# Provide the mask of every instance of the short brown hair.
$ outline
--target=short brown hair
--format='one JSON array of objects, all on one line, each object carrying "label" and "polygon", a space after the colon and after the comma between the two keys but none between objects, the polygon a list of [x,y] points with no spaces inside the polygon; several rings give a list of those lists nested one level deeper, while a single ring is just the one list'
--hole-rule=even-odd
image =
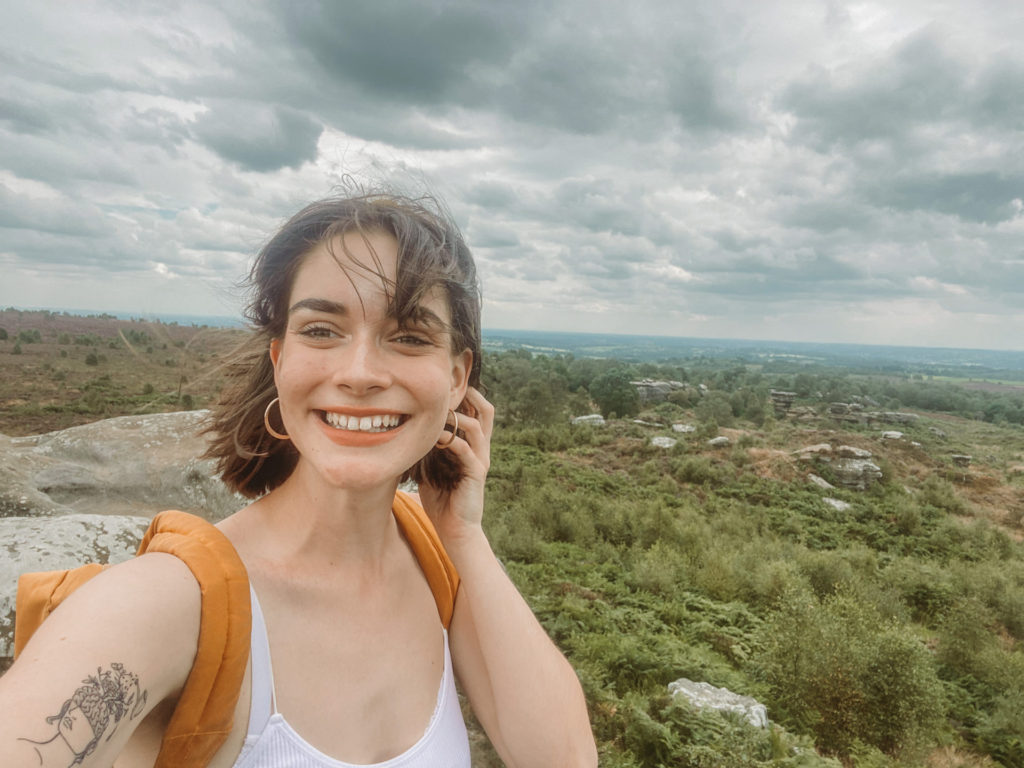
[{"label": "short brown hair", "polygon": [[[277,440],[265,432],[263,412],[276,396],[273,367],[268,352],[270,341],[283,337],[287,324],[288,299],[298,270],[307,254],[318,245],[354,232],[363,236],[381,232],[393,236],[398,244],[397,276],[393,284],[384,278],[390,311],[400,322],[412,317],[426,293],[439,286],[447,299],[451,318],[449,331],[453,355],[469,349],[473,356],[468,385],[480,387],[480,291],[474,260],[457,227],[437,200],[376,193],[353,197],[324,199],[308,205],[286,222],[258,253],[247,280],[250,298],[245,314],[255,330],[223,366],[227,382],[204,430],[211,443],[203,457],[215,459],[222,479],[230,489],[252,498],[276,488],[292,473],[299,455],[290,442]],[[401,477],[451,490],[462,478],[461,465],[447,452],[434,448]]]}]

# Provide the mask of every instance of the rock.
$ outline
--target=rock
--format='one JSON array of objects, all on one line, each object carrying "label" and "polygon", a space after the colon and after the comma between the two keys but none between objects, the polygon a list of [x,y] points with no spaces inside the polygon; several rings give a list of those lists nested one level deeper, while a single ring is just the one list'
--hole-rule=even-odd
[{"label": "rock", "polygon": [[835,498],[827,497],[822,499],[824,502],[834,509],[841,512],[849,510],[852,506],[850,503]]},{"label": "rock", "polygon": [[778,390],[770,390],[770,398],[777,416],[785,416],[792,406],[798,393]]},{"label": "rock", "polygon": [[673,438],[664,436],[656,436],[651,438],[651,445],[666,449],[671,448],[677,444],[677,440]]},{"label": "rock", "polygon": [[814,474],[809,474],[808,479],[815,485],[826,490],[833,490],[835,487],[823,478]]},{"label": "rock", "polygon": [[917,448],[921,448],[923,447],[921,443],[917,441],[911,441],[910,444],[913,447]]},{"label": "rock", "polygon": [[604,418],[601,414],[590,414],[573,418],[571,421],[572,425],[588,424],[595,426],[605,426],[606,422]]},{"label": "rock", "polygon": [[164,509],[175,508],[198,514],[216,522],[247,503],[243,497],[229,492],[215,476],[213,462],[199,459],[206,447],[205,440],[196,434],[206,414],[205,410],[174,413],[119,417],[41,435],[13,439],[0,435],[0,518],[76,514],[125,514],[149,517]]},{"label": "rock", "polygon": [[971,455],[955,454],[950,457],[955,466],[962,468],[969,468],[972,459]]},{"label": "rock", "polygon": [[883,431],[881,435],[882,439],[894,440],[898,440],[903,438],[904,434],[898,431]]},{"label": "rock", "polygon": [[712,438],[707,441],[707,445],[714,448],[725,447],[731,444],[730,439],[726,436],[717,436],[719,437]]},{"label": "rock", "polygon": [[665,401],[670,393],[677,390],[685,388],[683,383],[676,381],[657,381],[649,379],[642,379],[644,380],[630,382],[636,389],[640,399],[641,403],[656,403]]},{"label": "rock", "polygon": [[688,424],[677,423],[672,425],[672,430],[678,433],[688,434],[696,432],[696,427]]},{"label": "rock", "polygon": [[947,435],[944,431],[938,428],[934,427],[928,427],[929,432],[935,435],[941,439],[946,439]]},{"label": "rock", "polygon": [[658,428],[662,428],[666,425],[659,423],[653,422],[649,422],[644,420],[638,419],[632,419],[631,422],[638,425]]},{"label": "rock", "polygon": [[0,605],[0,670],[7,667],[13,651],[13,631],[17,577],[26,572],[66,569],[86,563],[114,563],[126,560],[135,554],[138,544],[150,521],[147,517],[87,514],[67,514],[55,518],[33,517],[0,517]]},{"label": "rock", "polygon": [[807,462],[812,461],[816,458],[822,458],[829,461],[832,454],[832,446],[827,443],[823,443],[804,447],[794,452],[798,456],[800,461]]},{"label": "rock", "polygon": [[843,445],[836,448],[836,455],[842,458],[848,458],[867,459],[872,457],[872,453],[868,450],[846,445]]},{"label": "rock", "polygon": [[859,490],[864,490],[868,487],[882,478],[882,471],[876,464],[866,459],[840,458],[831,464],[837,484],[843,487]]},{"label": "rock", "polygon": [[706,708],[728,712],[734,712],[743,716],[753,727],[768,728],[768,720],[765,706],[752,697],[737,694],[725,688],[714,687],[705,682],[694,682],[684,677],[668,684],[669,693],[674,697],[681,695],[688,699],[694,706],[701,709]]}]

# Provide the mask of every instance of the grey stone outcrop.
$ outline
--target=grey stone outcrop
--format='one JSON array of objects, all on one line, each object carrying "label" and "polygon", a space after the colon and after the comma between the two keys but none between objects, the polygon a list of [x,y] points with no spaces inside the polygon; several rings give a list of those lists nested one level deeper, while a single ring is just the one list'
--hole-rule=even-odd
[{"label": "grey stone outcrop", "polygon": [[572,425],[589,424],[595,426],[605,426],[606,422],[604,418],[601,414],[590,414],[574,417],[571,421]]},{"label": "grey stone outcrop", "polygon": [[13,652],[13,630],[17,580],[21,573],[67,569],[86,563],[118,563],[133,556],[150,521],[147,517],[112,515],[70,514],[53,518],[37,517],[14,517],[0,518],[0,625],[0,670],[5,669]]},{"label": "grey stone outcrop", "polygon": [[761,728],[768,728],[767,708],[753,697],[737,694],[725,688],[716,687],[704,682],[695,682],[686,678],[682,678],[668,684],[669,693],[673,696],[682,696],[689,700],[695,707],[712,709],[718,711],[738,713],[743,716],[750,725]]},{"label": "grey stone outcrop", "polygon": [[205,449],[205,441],[196,434],[207,412],[201,411],[119,417],[31,437],[12,438],[0,435],[0,517],[54,516],[74,513],[152,515],[164,509],[177,508],[217,520],[241,507],[245,500],[229,492],[215,476],[213,462],[198,459]]},{"label": "grey stone outcrop", "polygon": [[0,435],[0,673],[8,667],[13,646],[13,625],[17,577],[24,572],[66,569],[85,563],[116,563],[132,557],[151,518],[162,509],[182,509],[216,522],[246,504],[245,499],[228,491],[215,475],[212,462],[197,458],[205,451],[205,441],[196,434],[206,412],[190,412],[120,417],[40,435],[17,438]]},{"label": "grey stone outcrop", "polygon": [[667,449],[673,447],[677,444],[677,440],[673,438],[665,436],[656,436],[651,438],[651,445],[661,448]]}]

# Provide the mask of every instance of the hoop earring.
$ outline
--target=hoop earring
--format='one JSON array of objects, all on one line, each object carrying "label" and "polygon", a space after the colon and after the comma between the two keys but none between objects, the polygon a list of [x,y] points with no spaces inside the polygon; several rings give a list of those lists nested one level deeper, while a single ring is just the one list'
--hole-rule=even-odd
[{"label": "hoop earring", "polygon": [[274,404],[279,402],[279,397],[275,397],[267,406],[264,413],[264,422],[266,430],[270,435],[279,440],[289,440],[290,436],[284,433],[278,432],[271,425],[269,419],[270,411]]},{"label": "hoop earring", "polygon": [[[446,448],[451,445],[455,438],[457,433],[459,420],[458,419],[458,414],[453,410],[449,409],[449,413],[452,417],[454,422],[452,430],[446,442],[443,442],[439,439],[436,443],[437,448]],[[446,418],[445,426],[448,426],[448,419]]]}]

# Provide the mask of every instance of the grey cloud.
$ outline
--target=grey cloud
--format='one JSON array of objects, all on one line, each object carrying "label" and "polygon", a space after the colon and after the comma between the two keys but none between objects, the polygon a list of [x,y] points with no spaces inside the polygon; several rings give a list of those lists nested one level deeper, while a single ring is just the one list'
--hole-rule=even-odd
[{"label": "grey cloud", "polygon": [[195,122],[193,132],[196,139],[230,162],[236,163],[244,169],[260,172],[269,172],[288,167],[295,168],[317,157],[317,142],[324,127],[308,116],[287,108],[246,103],[218,101]]},{"label": "grey cloud", "polygon": [[507,58],[528,20],[528,4],[497,4],[420,2],[411,4],[389,0],[380,0],[371,3],[285,2],[279,6],[286,28],[294,40],[329,76],[355,83],[375,96],[415,104],[428,104],[443,101],[472,77],[474,69],[485,64],[497,65]]},{"label": "grey cloud", "polygon": [[49,131],[54,127],[55,123],[52,113],[39,105],[7,97],[0,96],[0,121],[8,124],[12,130],[18,133],[41,133]]},{"label": "grey cloud", "polygon": [[871,191],[870,197],[882,204],[905,210],[931,210],[969,220],[990,224],[1012,218],[1016,212],[1012,202],[1024,198],[1024,174],[1005,174],[990,171],[986,172],[939,174],[924,174],[909,178],[899,178],[887,184],[880,184]]},{"label": "grey cloud", "polygon": [[16,193],[0,183],[0,228],[30,230],[36,232],[90,238],[111,234],[113,229],[100,210],[88,203],[71,201],[65,198],[49,199],[32,199]]},{"label": "grey cloud", "polygon": [[917,125],[947,119],[960,111],[959,103],[966,98],[965,66],[954,59],[927,30],[896,46],[889,56],[880,60],[868,59],[858,68],[851,64],[846,71],[829,71],[819,67],[813,69],[783,91],[780,104],[799,118],[801,130],[825,147],[835,142],[852,143],[872,138],[895,140],[912,131]]}]

